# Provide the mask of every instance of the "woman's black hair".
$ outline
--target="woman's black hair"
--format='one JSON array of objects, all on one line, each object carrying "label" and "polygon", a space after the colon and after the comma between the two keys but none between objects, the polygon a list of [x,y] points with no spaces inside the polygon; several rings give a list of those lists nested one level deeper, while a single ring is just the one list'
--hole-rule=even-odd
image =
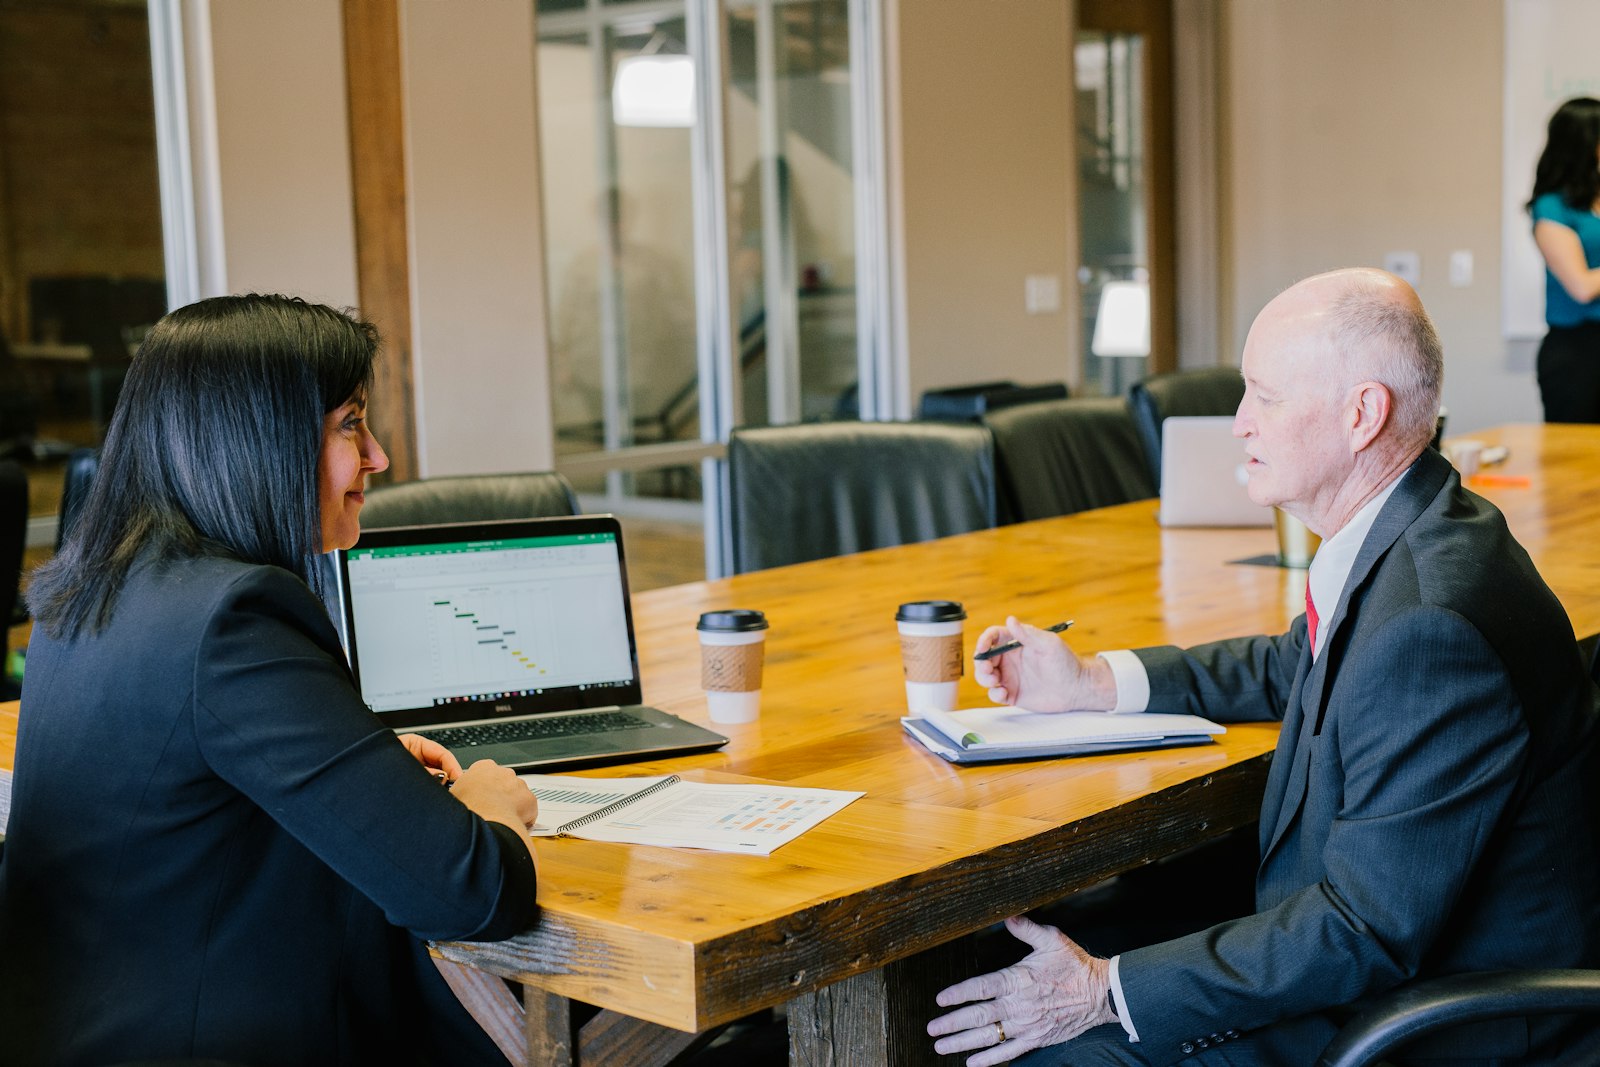
[{"label": "woman's black hair", "polygon": [[1600,195],[1600,100],[1588,97],[1578,97],[1565,101],[1549,119],[1546,145],[1537,164],[1533,191],[1527,206],[1530,210],[1539,197],[1551,192],[1559,193],[1566,204],[1574,209],[1591,210]]},{"label": "woman's black hair", "polygon": [[210,298],[168,313],[150,330],[132,362],[103,445],[99,467],[81,512],[57,556],[33,573],[27,601],[34,618],[55,638],[99,631],[108,623],[129,569],[142,555],[164,558],[213,554],[284,567],[322,593],[318,468],[324,415],[370,389],[379,339],[373,326],[338,310],[284,295],[250,295]]}]

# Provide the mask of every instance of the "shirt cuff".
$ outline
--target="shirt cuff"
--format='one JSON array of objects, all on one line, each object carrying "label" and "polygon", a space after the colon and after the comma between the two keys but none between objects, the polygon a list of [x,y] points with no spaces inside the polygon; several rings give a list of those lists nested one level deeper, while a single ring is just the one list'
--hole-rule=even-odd
[{"label": "shirt cuff", "polygon": [[1129,1015],[1120,982],[1120,955],[1110,958],[1110,987],[1114,1005],[1118,1020],[1129,1037],[1130,1042],[1139,1042],[1140,1038]]},{"label": "shirt cuff", "polygon": [[1150,687],[1148,674],[1143,663],[1136,654],[1128,650],[1113,650],[1097,654],[1111,668],[1117,689],[1117,700],[1112,713],[1144,712],[1148,708],[1150,700]]}]

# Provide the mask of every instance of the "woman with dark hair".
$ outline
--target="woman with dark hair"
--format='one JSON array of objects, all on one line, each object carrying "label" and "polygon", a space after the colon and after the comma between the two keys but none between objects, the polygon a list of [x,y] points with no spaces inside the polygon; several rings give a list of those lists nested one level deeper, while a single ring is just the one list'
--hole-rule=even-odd
[{"label": "woman with dark hair", "polygon": [[502,939],[533,923],[535,871],[526,828],[537,812],[530,792],[510,771],[483,760],[464,771],[446,749],[417,737],[397,738],[362,705],[321,599],[320,553],[355,544],[365,479],[388,465],[363,416],[378,341],[373,328],[332,309],[277,295],[214,298],[171,312],[150,331],[131,367],[104,445],[96,481],[66,544],[29,585],[35,623],[16,750],[12,813],[0,871],[0,1054],[8,1063],[66,1065],[199,1057],[253,1064],[505,1062],[444,986],[420,939]]},{"label": "woman with dark hair", "polygon": [[1547,142],[1538,162],[1532,195],[1527,206],[1532,215],[1534,237],[1546,264],[1546,318],[1549,331],[1539,350],[1537,372],[1546,422],[1600,422],[1600,287],[1600,145],[1600,100],[1581,96],[1564,102],[1549,120]]}]

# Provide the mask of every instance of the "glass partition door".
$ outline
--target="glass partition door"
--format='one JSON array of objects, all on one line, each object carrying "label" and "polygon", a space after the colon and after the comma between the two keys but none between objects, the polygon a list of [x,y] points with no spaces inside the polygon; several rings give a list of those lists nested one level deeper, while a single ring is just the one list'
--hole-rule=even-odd
[{"label": "glass partition door", "polygon": [[588,506],[643,516],[704,519],[709,572],[721,573],[721,447],[732,427],[861,415],[859,380],[883,355],[859,339],[877,311],[858,302],[859,248],[879,246],[877,214],[862,211],[855,157],[874,106],[857,71],[863,53],[853,28],[876,14],[876,0],[538,0],[539,107],[557,466],[573,480]]}]

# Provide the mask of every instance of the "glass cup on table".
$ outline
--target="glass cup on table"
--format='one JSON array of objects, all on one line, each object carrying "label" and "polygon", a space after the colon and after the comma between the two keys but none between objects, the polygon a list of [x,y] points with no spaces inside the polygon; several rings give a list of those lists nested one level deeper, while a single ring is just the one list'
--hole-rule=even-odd
[{"label": "glass cup on table", "polygon": [[1307,569],[1320,544],[1320,537],[1298,519],[1274,506],[1273,514],[1277,543],[1277,561],[1280,566],[1295,569]]}]

